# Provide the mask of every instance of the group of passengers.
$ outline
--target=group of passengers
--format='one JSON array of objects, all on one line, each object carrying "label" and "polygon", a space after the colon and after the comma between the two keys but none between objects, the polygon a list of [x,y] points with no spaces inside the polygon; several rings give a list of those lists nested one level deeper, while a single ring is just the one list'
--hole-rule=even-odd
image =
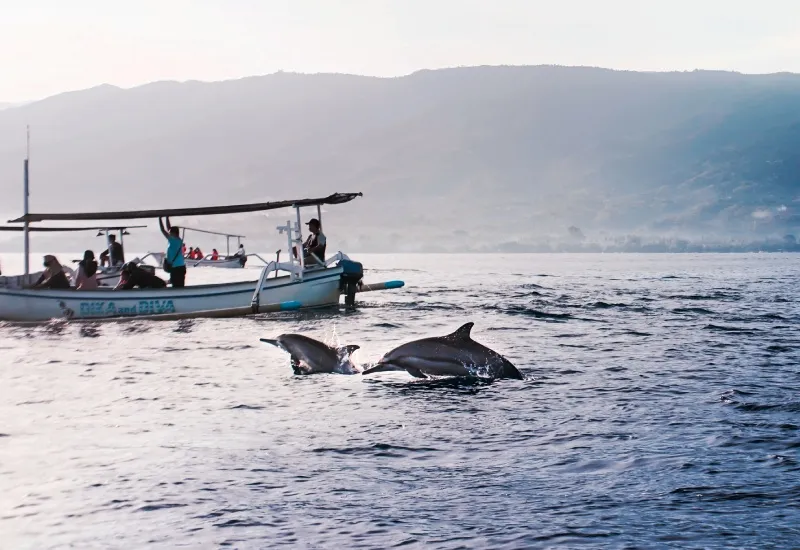
[{"label": "group of passengers", "polygon": [[[96,261],[93,251],[86,249],[83,259],[78,262],[78,269],[75,278],[75,290],[96,290],[100,284],[97,278],[99,267],[110,266],[121,266],[119,282],[113,290],[127,290],[135,288],[164,288],[168,284],[153,273],[132,262],[125,262],[123,249],[114,236],[109,235],[109,248],[100,254],[100,264]],[[190,253],[186,255],[186,248],[180,236],[179,227],[171,225],[168,216],[165,223],[159,217],[159,226],[168,243],[163,268],[170,276],[169,281],[173,288],[185,287],[186,268],[185,259],[203,259],[202,253],[198,248],[190,249]],[[40,289],[68,289],[72,288],[66,272],[55,256],[46,254],[43,263],[45,270],[36,282],[29,288]],[[321,230],[320,222],[316,219],[311,219],[307,224],[311,233],[303,245],[304,264],[309,265],[324,263],[326,243],[326,239]],[[244,264],[246,257],[244,246],[240,244],[238,251],[232,256]],[[220,259],[215,248],[212,254],[212,259]],[[292,251],[297,257],[297,249]],[[193,249],[195,256],[190,256]]]},{"label": "group of passengers", "polygon": [[[205,257],[202,251],[199,247],[194,248],[190,247],[187,253],[185,243],[182,248],[185,259],[197,260],[201,260]],[[214,249],[212,255],[216,254],[218,256],[216,249]]]},{"label": "group of passengers", "polygon": [[244,245],[240,244],[238,250],[234,255],[221,257],[217,249],[216,248],[212,249],[210,256],[206,258],[202,251],[199,247],[189,247],[188,252],[185,243],[182,248],[183,254],[185,259],[194,260],[201,260],[206,259],[213,261],[218,261],[222,259],[226,260],[234,258],[239,258],[242,265],[246,262],[246,255]]},{"label": "group of passengers", "polygon": [[[113,290],[127,290],[135,288],[165,288],[167,284],[153,273],[131,262],[122,264],[119,274],[119,281]],[[73,288],[65,270],[55,256],[47,254],[44,258],[44,270],[40,277],[30,288],[37,289],[69,289]],[[92,250],[86,250],[82,260],[78,262],[78,268],[75,274],[75,290],[97,290],[101,284],[98,279],[99,267]]]},{"label": "group of passengers", "polygon": [[[100,285],[98,277],[100,267],[119,267],[119,281],[113,290],[127,290],[135,288],[164,288],[168,284],[152,272],[132,262],[125,262],[122,245],[117,243],[114,235],[109,235],[109,248],[100,254],[100,264],[96,261],[94,251],[85,250],[83,259],[79,261],[75,279],[75,290],[96,290]],[[54,255],[45,255],[43,264],[45,269],[39,278],[30,288],[37,289],[72,289],[69,278],[64,268]],[[173,287],[185,287],[185,266],[183,256],[180,252],[183,245],[178,235],[178,227],[171,227],[167,219],[168,232],[164,227],[163,223],[159,220],[162,231],[169,241],[168,257],[178,256],[172,261],[172,268],[168,270]],[[176,247],[179,252],[175,253]]]}]

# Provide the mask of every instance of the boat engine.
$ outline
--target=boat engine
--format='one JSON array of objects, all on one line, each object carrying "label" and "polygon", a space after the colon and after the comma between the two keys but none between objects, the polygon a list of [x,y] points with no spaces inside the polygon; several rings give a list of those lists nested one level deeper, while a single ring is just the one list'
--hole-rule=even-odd
[{"label": "boat engine", "polygon": [[341,260],[338,265],[343,268],[340,280],[340,290],[345,296],[345,303],[346,309],[355,309],[355,295],[360,284],[363,278],[363,267],[361,263],[348,260]]}]

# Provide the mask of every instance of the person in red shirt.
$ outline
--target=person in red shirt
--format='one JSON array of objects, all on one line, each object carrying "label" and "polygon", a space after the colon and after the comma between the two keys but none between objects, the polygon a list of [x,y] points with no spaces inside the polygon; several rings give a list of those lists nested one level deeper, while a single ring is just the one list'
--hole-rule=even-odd
[{"label": "person in red shirt", "polygon": [[204,258],[204,255],[198,246],[196,249],[195,247],[195,259],[200,260]]},{"label": "person in red shirt", "polygon": [[219,254],[216,248],[212,250],[211,259],[212,261],[216,261],[219,260]]}]

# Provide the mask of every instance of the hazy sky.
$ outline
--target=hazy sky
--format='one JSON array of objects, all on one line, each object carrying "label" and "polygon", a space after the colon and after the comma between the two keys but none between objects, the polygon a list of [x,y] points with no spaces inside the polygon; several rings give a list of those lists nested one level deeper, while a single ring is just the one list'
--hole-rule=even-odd
[{"label": "hazy sky", "polygon": [[424,68],[487,64],[547,64],[586,65],[643,70],[725,69],[746,72],[800,71],[800,0],[276,0],[2,0],[0,7],[0,101],[23,101],[106,83],[129,87],[156,80],[218,80],[281,71],[340,72],[385,76],[402,75]]}]

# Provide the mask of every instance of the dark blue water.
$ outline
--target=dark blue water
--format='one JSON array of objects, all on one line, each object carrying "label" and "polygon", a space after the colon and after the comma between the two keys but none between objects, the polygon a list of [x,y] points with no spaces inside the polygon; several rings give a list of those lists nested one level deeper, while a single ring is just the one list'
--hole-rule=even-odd
[{"label": "dark blue water", "polygon": [[[281,546],[306,548],[561,548],[800,548],[800,257],[792,255],[535,255],[527,256],[364,256],[369,280],[406,279],[403,291],[368,294],[358,313],[320,312],[248,319],[85,326],[56,323],[36,328],[3,325],[0,329],[0,544],[5,548],[260,548]],[[472,337],[509,357],[528,377],[523,381],[416,380],[405,374],[292,376],[287,356],[259,343],[258,338],[299,331],[321,339],[362,345],[354,359],[367,364],[398,344],[415,338],[448,333],[467,321],[476,322]]]}]

